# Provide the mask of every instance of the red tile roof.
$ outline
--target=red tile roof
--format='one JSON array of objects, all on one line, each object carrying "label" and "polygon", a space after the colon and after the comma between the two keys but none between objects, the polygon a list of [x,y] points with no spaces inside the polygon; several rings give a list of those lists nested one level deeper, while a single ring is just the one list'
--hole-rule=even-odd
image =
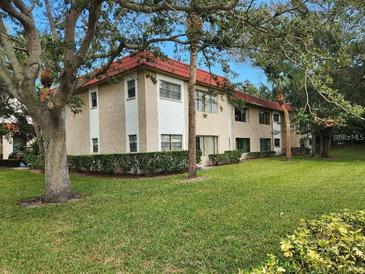
[{"label": "red tile roof", "polygon": [[[117,76],[127,71],[143,66],[173,75],[188,80],[189,78],[189,65],[186,64],[179,61],[168,58],[164,58],[154,57],[152,53],[148,52],[139,52],[139,53],[125,57],[113,63],[105,75],[91,80],[84,84],[83,88],[90,86],[105,80],[108,78]],[[197,83],[222,89],[230,83],[226,78],[212,74],[199,68],[197,71]],[[234,96],[242,99],[248,103],[262,107],[281,111],[282,109],[279,103],[269,100],[251,95],[241,92],[235,92]],[[289,110],[291,110],[290,104],[289,106]]]}]

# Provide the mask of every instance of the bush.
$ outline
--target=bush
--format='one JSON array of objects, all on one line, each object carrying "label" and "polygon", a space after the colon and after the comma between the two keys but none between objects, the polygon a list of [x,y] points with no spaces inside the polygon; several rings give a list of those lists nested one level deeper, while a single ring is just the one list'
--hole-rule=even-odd
[{"label": "bush", "polygon": [[[72,156],[68,156],[68,164],[71,171],[82,172],[92,172],[104,174],[121,174],[125,175],[134,174],[140,174],[148,176],[156,174],[168,174],[186,171],[188,166],[188,151],[169,151],[165,152],[132,153],[128,154],[102,154],[94,155]],[[197,162],[200,162],[201,152],[197,152]]]},{"label": "bush", "polygon": [[233,163],[238,163],[240,160],[242,153],[242,151],[238,150],[232,150],[230,151],[225,151],[224,153],[220,154],[210,154],[209,156],[209,160],[213,162],[211,163],[214,165],[228,164]]},{"label": "bush", "polygon": [[302,155],[309,154],[311,150],[310,148],[306,147],[292,147],[291,149],[292,155]]},{"label": "bush", "polygon": [[253,270],[251,273],[352,273],[365,273],[365,210],[352,212],[348,210],[338,214],[324,215],[318,220],[304,222],[296,229],[293,235],[289,236],[281,242],[281,249],[284,259],[278,259],[274,255],[270,255],[268,262],[262,267]]},{"label": "bush", "polygon": [[273,156],[277,153],[274,151],[270,151],[266,152],[248,152],[246,155],[246,159],[252,159],[256,158],[267,157]]},{"label": "bush", "polygon": [[21,160],[13,159],[0,159],[0,167],[19,167],[22,161]]},{"label": "bush", "polygon": [[40,155],[36,153],[30,149],[28,149],[24,151],[24,159],[25,163],[30,165],[33,168],[41,168],[43,164],[41,159]]}]

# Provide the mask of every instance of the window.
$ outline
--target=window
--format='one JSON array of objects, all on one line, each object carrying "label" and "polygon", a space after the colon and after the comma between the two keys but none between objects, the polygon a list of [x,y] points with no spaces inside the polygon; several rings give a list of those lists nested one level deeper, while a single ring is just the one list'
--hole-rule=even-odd
[{"label": "window", "polygon": [[275,147],[280,147],[280,138],[276,138],[275,137],[274,142]]},{"label": "window", "polygon": [[248,138],[236,138],[236,149],[241,150],[244,152],[250,152],[250,139]]},{"label": "window", "polygon": [[135,98],[136,94],[136,90],[135,79],[131,79],[133,80],[128,80],[127,83],[127,89],[128,97],[126,98],[130,99]]},{"label": "window", "polygon": [[176,84],[161,80],[160,83],[160,97],[162,98],[166,98],[176,100],[181,100],[181,86],[177,84]]},{"label": "window", "polygon": [[280,121],[280,115],[276,113],[275,114],[274,112],[273,117],[274,122],[279,123]]},{"label": "window", "polygon": [[182,150],[182,135],[170,135],[165,134],[161,135],[161,150],[164,151],[175,151]]},{"label": "window", "polygon": [[137,135],[129,135],[129,146],[130,152],[137,152]]},{"label": "window", "polygon": [[98,105],[97,98],[97,93],[98,92],[94,91],[90,93],[91,101],[90,99],[91,103],[91,108],[97,108],[97,103]]},{"label": "window", "polygon": [[197,136],[196,139],[196,148],[198,151],[202,151],[202,155],[204,156],[208,156],[210,154],[217,154],[218,152],[218,137],[216,136]]},{"label": "window", "polygon": [[270,124],[270,113],[266,111],[260,111],[259,114],[259,123],[262,124]]},{"label": "window", "polygon": [[260,141],[260,151],[263,152],[267,152],[271,151],[271,139],[269,138],[261,138]]},{"label": "window", "polygon": [[213,113],[217,113],[218,108],[217,97],[216,95],[207,93],[207,92],[202,91],[198,90],[196,94],[196,111],[202,112]]},{"label": "window", "polygon": [[98,139],[99,138],[92,138],[92,151],[93,153],[97,153],[99,152]]},{"label": "window", "polygon": [[235,121],[246,122],[249,120],[247,118],[248,114],[247,116],[248,112],[247,109],[242,109],[244,110],[236,108],[235,109]]}]

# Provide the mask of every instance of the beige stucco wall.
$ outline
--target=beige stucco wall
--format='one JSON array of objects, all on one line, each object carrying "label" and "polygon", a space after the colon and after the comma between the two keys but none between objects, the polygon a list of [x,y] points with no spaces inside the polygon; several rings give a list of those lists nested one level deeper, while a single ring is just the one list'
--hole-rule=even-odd
[{"label": "beige stucco wall", "polygon": [[13,152],[13,141],[12,137],[0,136],[1,140],[0,145],[2,146],[1,151],[3,160],[4,159],[8,159],[9,155]]},{"label": "beige stucco wall", "polygon": [[[236,148],[236,138],[250,138],[250,145],[251,151],[260,151],[260,138],[271,138],[273,148],[273,133],[272,122],[268,125],[259,124],[259,115],[260,107],[248,105],[248,122],[236,122],[234,118],[234,107],[230,106],[225,97],[218,94],[218,112],[205,115],[200,112],[196,113],[197,135],[218,136],[218,153]],[[125,113],[125,102],[124,79],[122,78],[98,86],[99,128],[99,134],[100,153],[122,153],[126,152]],[[160,146],[159,142],[158,117],[158,96],[157,85],[149,76],[156,77],[157,73],[142,69],[137,72],[138,111],[139,137],[139,152],[152,151],[158,151]],[[90,154],[89,95],[87,90],[78,93],[84,103],[81,113],[74,116],[68,109],[66,117],[67,145],[68,154],[78,155],[83,154]],[[185,99],[185,125],[184,147],[188,148],[188,98],[187,81],[183,81],[183,88]],[[292,147],[299,145],[299,137],[292,132]],[[284,143],[285,131],[282,129],[282,147]],[[202,90],[207,90],[206,87],[198,86]],[[271,110],[265,110],[273,114]]]},{"label": "beige stucco wall", "polygon": [[[236,138],[250,138],[250,151],[255,152],[260,151],[260,138],[269,138],[272,140],[273,137],[272,132],[273,131],[272,124],[272,118],[269,125],[259,123],[259,113],[261,109],[253,106],[248,106],[248,122],[240,122],[234,121],[234,112],[233,115],[233,134],[234,144]],[[264,110],[270,112],[270,118],[272,112],[266,109]],[[272,146],[273,149],[273,143]]]},{"label": "beige stucco wall", "polygon": [[78,95],[84,103],[81,109],[81,113],[74,115],[68,107],[66,113],[66,143],[67,153],[70,155],[79,155],[90,154],[90,141],[89,118],[89,110],[88,89],[79,93]]},{"label": "beige stucco wall", "polygon": [[112,83],[107,83],[98,87],[99,107],[99,119],[100,153],[104,154],[113,153],[121,153],[126,151],[125,118],[124,106],[125,102],[124,97],[124,86],[122,80],[117,80]]}]

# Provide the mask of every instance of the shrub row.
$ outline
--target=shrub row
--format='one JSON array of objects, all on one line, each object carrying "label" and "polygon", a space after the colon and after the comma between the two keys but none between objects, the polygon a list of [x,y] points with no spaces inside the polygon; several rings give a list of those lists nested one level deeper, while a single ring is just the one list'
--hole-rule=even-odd
[{"label": "shrub row", "polygon": [[267,152],[248,152],[246,155],[246,159],[251,159],[264,157],[275,156],[276,152],[274,151],[269,151]]},{"label": "shrub row", "polygon": [[[68,156],[69,170],[77,172],[86,172],[106,174],[120,174],[124,175],[135,174],[139,174],[149,176],[156,174],[168,174],[186,171],[188,166],[188,151],[170,151],[166,152],[153,152],[141,153],[119,154],[104,154],[92,155],[72,156]],[[201,152],[197,151],[197,162],[200,162]]]},{"label": "shrub row", "polygon": [[306,147],[292,147],[291,149],[292,155],[302,155],[309,154],[311,150],[310,148]]},{"label": "shrub row", "polygon": [[[249,272],[258,274],[269,273],[365,273],[365,211],[349,211],[347,210],[341,213],[331,214],[322,216],[319,220],[305,221],[295,230],[294,234],[289,236],[281,242],[282,257],[278,258],[271,254],[266,264]],[[240,273],[249,273],[244,271],[240,271]]]},{"label": "shrub row", "polygon": [[0,167],[19,167],[21,163],[21,160],[11,159],[1,159],[0,162]]},{"label": "shrub row", "polygon": [[232,150],[228,151],[223,152],[225,153],[219,154],[211,154],[209,155],[209,159],[212,163],[214,165],[228,164],[233,163],[237,163],[239,162],[242,155],[242,151],[238,150]]}]

